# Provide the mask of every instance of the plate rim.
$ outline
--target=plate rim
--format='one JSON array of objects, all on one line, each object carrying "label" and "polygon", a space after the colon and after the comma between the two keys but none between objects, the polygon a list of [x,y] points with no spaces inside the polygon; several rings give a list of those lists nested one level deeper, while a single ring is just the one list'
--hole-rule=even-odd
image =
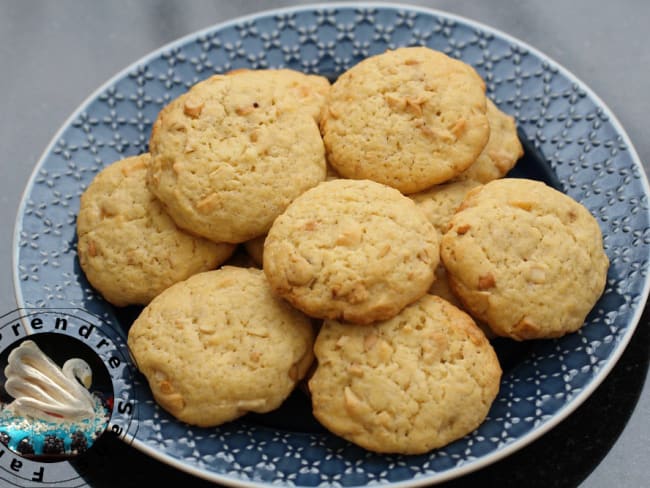
[{"label": "plate rim", "polygon": [[[388,9],[409,11],[451,20],[493,35],[525,49],[542,60],[548,62],[569,81],[579,86],[605,114],[626,148],[634,165],[639,169],[640,181],[645,196],[650,198],[650,184],[643,164],[627,132],[609,106],[581,79],[553,58],[526,42],[500,29],[462,15],[435,8],[413,5],[408,3],[367,1],[357,3],[339,1],[328,3],[319,2],[302,5],[263,9],[210,25],[191,32],[156,48],[125,66],[85,97],[58,128],[37,160],[20,197],[14,224],[12,247],[12,268],[15,299],[19,307],[25,307],[18,267],[19,263],[20,233],[28,197],[34,186],[37,174],[62,135],[86,107],[108,88],[140,66],[145,65],[164,52],[186,44],[200,36],[264,17],[290,13],[311,12],[316,10],[357,9]],[[568,417],[589,398],[602,383],[616,365],[627,348],[645,310],[650,292],[650,274],[647,274],[637,306],[629,322],[629,326],[601,369],[584,388],[549,419],[506,446],[480,458],[432,476],[427,475],[406,480],[381,484],[394,488],[416,487],[437,484],[467,475],[505,458],[543,436]],[[159,451],[133,436],[127,443],[147,455],[165,464],[196,477],[217,483],[243,488],[272,486],[272,483],[238,478],[193,466],[169,454]],[[645,253],[650,260],[650,245]],[[645,211],[650,215],[650,208]]]}]

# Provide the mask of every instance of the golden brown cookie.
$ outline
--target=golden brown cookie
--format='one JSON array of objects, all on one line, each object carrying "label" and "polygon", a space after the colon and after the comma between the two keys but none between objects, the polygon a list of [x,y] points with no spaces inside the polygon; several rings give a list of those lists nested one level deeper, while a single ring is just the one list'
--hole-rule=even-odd
[{"label": "golden brown cookie", "polygon": [[326,170],[326,181],[337,179],[338,179],[342,177],[333,169],[331,165],[328,164]]},{"label": "golden brown cookie", "polygon": [[148,185],[177,224],[191,232],[218,242],[241,243],[265,233],[273,221],[293,199],[325,178],[326,168],[323,143],[312,110],[299,107],[293,98],[287,96],[287,83],[273,70],[243,71],[232,75],[216,75],[193,86],[189,91],[173,101],[161,111],[153,127],[150,144],[153,161],[149,172]]},{"label": "golden brown cookie", "polygon": [[[466,180],[438,185],[409,196],[413,200],[442,237],[449,225],[451,218],[463,201],[467,193],[481,184],[472,180]],[[440,296],[454,305],[462,308],[461,304],[450,288],[443,263],[439,263],[435,270],[436,278],[428,292],[433,295]]]},{"label": "golden brown cookie", "polygon": [[155,399],[163,408],[180,420],[196,426],[215,426],[239,417],[248,412],[264,413],[279,407],[308,370],[313,358],[312,350],[314,333],[309,319],[273,295],[261,270],[224,266],[220,270],[198,274],[167,289],[147,306],[129,330],[128,345],[139,370],[146,376]]},{"label": "golden brown cookie", "polygon": [[243,246],[250,257],[257,266],[262,267],[263,263],[263,251],[266,235],[262,235],[251,240],[244,242]]},{"label": "golden brown cookie", "polygon": [[[470,311],[466,309],[462,302],[454,293],[450,285],[446,269],[442,262],[436,267],[435,274],[436,277],[432,285],[428,290],[428,294],[437,296],[447,301],[464,312],[471,315]],[[496,336],[490,327],[482,321],[474,317],[472,317],[478,327],[485,335],[490,340],[494,339]]]},{"label": "golden brown cookie", "polygon": [[310,316],[321,318],[335,318],[363,324],[392,317],[408,304],[424,295],[434,279],[434,270],[439,261],[439,238],[435,230],[413,201],[391,188],[371,181],[338,179],[322,183],[298,197],[274,223],[267,236],[264,247],[263,264],[264,270],[274,291]]},{"label": "golden brown cookie", "polygon": [[321,126],[329,163],[345,178],[370,179],[393,187],[405,193],[414,193],[450,179],[466,169],[475,161],[488,141],[490,130],[486,112],[485,86],[482,80],[470,66],[424,46],[397,49],[365,59],[341,75],[331,87],[321,120]]},{"label": "golden brown cookie", "polygon": [[419,454],[447,444],[473,431],[484,419],[498,392],[501,370],[496,354],[488,341],[469,316],[439,297],[426,295],[391,319],[359,328],[327,319],[317,337],[314,349],[317,360],[317,369],[309,381],[314,415],[330,431],[366,449],[384,453]]},{"label": "golden brown cookie", "polygon": [[435,273],[436,277],[431,287],[429,288],[428,293],[444,299],[456,307],[463,309],[462,303],[459,300],[453,293],[449,284],[446,269],[442,262],[436,267]]},{"label": "golden brown cookie", "polygon": [[447,270],[451,287],[472,315],[488,324],[495,334],[519,340],[558,337],[578,329],[604,290],[609,262],[603,248],[602,236],[598,223],[586,208],[568,196],[540,182],[526,179],[507,178],[493,181],[470,192],[459,210],[452,218],[450,230],[442,237],[441,257]]},{"label": "golden brown cookie", "polygon": [[105,168],[97,175],[81,197],[80,209],[77,217],[78,253],[80,265],[90,283],[108,301],[117,306],[133,304],[147,304],[157,295],[169,286],[194,274],[213,269],[224,261],[232,254],[234,246],[230,244],[219,244],[189,234],[176,226],[155,197],[148,189],[146,183],[147,168],[150,163],[150,155],[146,153],[116,162]]},{"label": "golden brown cookie", "polygon": [[[434,186],[422,192],[417,193],[410,196],[437,230],[441,237],[448,228],[452,217],[460,206],[469,191],[481,185],[481,183],[471,180],[461,180]],[[459,299],[453,292],[450,285],[444,263],[440,262],[435,271],[436,278],[427,293],[443,298],[464,311],[468,312]],[[473,317],[477,325],[486,335],[490,340],[495,335],[487,325]]]},{"label": "golden brown cookie", "polygon": [[424,191],[409,195],[416,203],[427,218],[441,235],[445,233],[448,227],[451,218],[462,203],[468,192],[482,184],[473,180],[466,180],[461,181],[436,185]]},{"label": "golden brown cookie", "polygon": [[505,176],[515,165],[518,160],[525,153],[518,137],[516,124],[514,118],[498,109],[492,101],[487,99],[487,115],[490,127],[490,137],[485,147],[474,163],[467,169],[454,178],[455,181],[464,180],[473,180],[483,183]]}]

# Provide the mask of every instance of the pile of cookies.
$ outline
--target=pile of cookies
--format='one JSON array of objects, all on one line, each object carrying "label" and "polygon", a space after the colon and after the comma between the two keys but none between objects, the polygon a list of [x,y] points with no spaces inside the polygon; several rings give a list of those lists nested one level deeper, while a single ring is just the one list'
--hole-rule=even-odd
[{"label": "pile of cookies", "polygon": [[[484,420],[498,391],[502,368],[487,336],[497,335],[520,340],[560,336],[578,329],[603,290],[608,263],[597,222],[583,206],[544,184],[530,180],[502,178],[523,154],[513,118],[500,111],[485,95],[485,84],[470,66],[426,47],[400,48],[364,60],[340,76],[331,86],[325,78],[289,70],[240,70],[201,81],[164,108],[153,125],[148,153],[117,162],[100,173],[83,195],[78,220],[78,255],[89,282],[113,305],[147,305],[129,330],[128,344],[138,368],[146,376],[156,401],[178,419],[197,426],[215,426],[249,413],[276,409],[305,378],[316,418],[331,432],[372,451],[413,454],[440,447],[471,432]],[[243,266],[229,258],[240,243],[255,264]]]}]

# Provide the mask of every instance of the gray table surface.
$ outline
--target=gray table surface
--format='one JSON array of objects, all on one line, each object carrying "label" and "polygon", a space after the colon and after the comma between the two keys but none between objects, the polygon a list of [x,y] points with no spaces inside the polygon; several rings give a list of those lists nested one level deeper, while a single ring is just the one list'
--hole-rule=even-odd
[{"label": "gray table surface", "polygon": [[[163,44],[201,28],[262,9],[295,5],[311,2],[239,0],[235,2],[201,0],[189,2],[162,0],[95,2],[84,0],[43,1],[0,0],[0,221],[2,225],[0,243],[0,313],[16,308],[12,280],[12,231],[21,195],[33,167],[57,130],[80,103],[101,84],[121,69]],[[605,101],[626,129],[648,172],[650,166],[650,138],[647,134],[647,117],[650,107],[650,51],[646,39],[647,22],[650,17],[650,4],[647,0],[507,1],[440,0],[436,1],[410,1],[411,4],[436,8],[473,19],[502,30],[534,46],[567,68],[584,81]],[[594,462],[595,467],[579,484],[585,488],[650,486],[646,469],[650,460],[650,382],[647,377],[638,401],[625,427],[603,458]]]}]

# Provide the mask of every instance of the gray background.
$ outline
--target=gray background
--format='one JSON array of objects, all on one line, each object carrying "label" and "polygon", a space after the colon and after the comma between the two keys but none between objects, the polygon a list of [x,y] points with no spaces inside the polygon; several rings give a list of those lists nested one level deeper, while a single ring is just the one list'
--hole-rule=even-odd
[{"label": "gray background", "polygon": [[[102,83],[129,64],[165,43],[204,27],[263,9],[309,3],[292,1],[198,1],[186,2],[163,0],[96,2],[85,0],[44,1],[0,0],[0,233],[0,314],[16,307],[12,279],[12,233],[18,204],[33,167],[57,130],[80,103]],[[511,1],[411,1],[410,4],[432,7],[468,17],[502,30],[534,46],[567,68],[592,88],[612,110],[626,129],[643,162],[650,162],[650,139],[647,132],[650,103],[650,49],[647,43],[647,23],[650,18],[650,4],[647,0]],[[650,383],[646,377],[640,398],[625,428],[602,459],[592,461],[595,467],[579,486],[587,487],[648,487],[647,467],[650,460]],[[630,415],[611,406],[610,415]],[[584,447],[587,456],[589,446],[576,446],[577,451]],[[646,360],[642,372],[637,374],[646,375]],[[639,327],[649,327],[643,319]]]}]

